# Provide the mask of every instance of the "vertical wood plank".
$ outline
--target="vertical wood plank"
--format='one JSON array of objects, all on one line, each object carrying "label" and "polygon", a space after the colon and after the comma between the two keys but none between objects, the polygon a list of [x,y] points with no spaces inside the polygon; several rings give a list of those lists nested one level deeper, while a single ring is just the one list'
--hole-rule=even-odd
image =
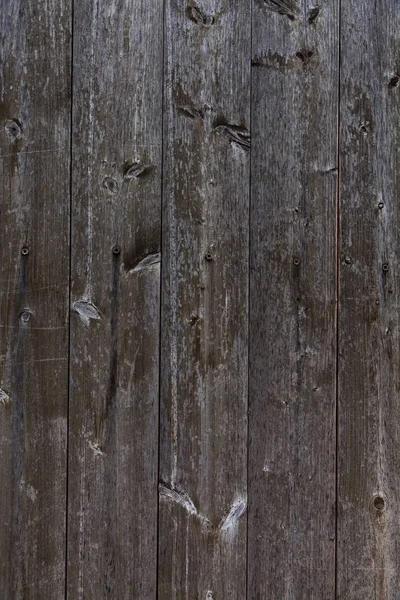
[{"label": "vertical wood plank", "polygon": [[70,146],[70,60],[71,2],[39,1],[34,3],[0,0],[0,201],[0,472],[1,490],[0,513],[0,598],[34,598],[59,599],[64,596],[65,566],[66,441],[68,385],[68,296],[69,262]]},{"label": "vertical wood plank", "polygon": [[330,0],[319,5],[309,2],[253,0],[252,95],[252,132],[250,281],[249,484],[249,599],[333,599],[335,591],[335,427],[336,383],[336,280],[338,53],[338,1]]},{"label": "vertical wood plank", "polygon": [[95,1],[76,2],[74,24],[74,45],[72,269],[71,364],[68,595],[71,599],[85,598],[154,599],[156,592],[158,471],[159,323],[162,100],[162,0],[148,3],[143,0]]},{"label": "vertical wood plank", "polygon": [[250,91],[250,17],[247,5],[228,0],[207,0],[187,3],[167,0],[165,19],[165,75],[162,312],[159,572],[158,598],[163,599],[224,598],[243,600],[246,594],[247,412],[248,213],[249,209]]},{"label": "vertical wood plank", "polygon": [[399,328],[400,295],[398,234],[400,221],[398,186],[400,168],[399,145],[399,42],[400,12],[395,2],[379,3],[373,6],[360,0],[350,5],[344,3],[342,8],[341,105],[341,267],[339,405],[339,491],[338,548],[338,598],[357,600],[367,598],[378,600],[398,597],[400,588],[399,551],[400,448],[398,425],[400,419]]}]

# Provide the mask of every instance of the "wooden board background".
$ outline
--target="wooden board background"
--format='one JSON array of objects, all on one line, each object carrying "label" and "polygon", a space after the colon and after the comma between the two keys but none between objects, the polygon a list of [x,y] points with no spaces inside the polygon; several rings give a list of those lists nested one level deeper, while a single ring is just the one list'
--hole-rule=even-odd
[{"label": "wooden board background", "polygon": [[0,599],[227,600],[397,600],[400,587],[399,516],[400,481],[399,270],[398,147],[400,75],[400,13],[394,1],[372,6],[364,2],[293,0],[158,0],[0,1],[0,479]]}]

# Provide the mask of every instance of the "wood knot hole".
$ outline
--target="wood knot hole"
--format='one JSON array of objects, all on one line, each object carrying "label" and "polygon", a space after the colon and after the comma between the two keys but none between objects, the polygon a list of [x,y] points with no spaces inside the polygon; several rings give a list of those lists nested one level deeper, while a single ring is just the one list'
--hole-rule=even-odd
[{"label": "wood knot hole", "polygon": [[6,121],[5,126],[5,130],[7,134],[9,139],[12,143],[22,138],[22,130],[21,123],[16,119],[11,119]]},{"label": "wood knot hole", "polygon": [[376,511],[381,512],[384,510],[385,506],[385,502],[383,497],[379,495],[376,495],[373,501],[374,509],[375,507]]}]

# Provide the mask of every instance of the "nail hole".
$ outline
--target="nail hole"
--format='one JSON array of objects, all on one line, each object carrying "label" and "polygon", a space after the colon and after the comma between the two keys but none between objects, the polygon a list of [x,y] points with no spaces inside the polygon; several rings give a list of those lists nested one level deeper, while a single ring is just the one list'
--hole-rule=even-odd
[{"label": "nail hole", "polygon": [[293,259],[293,263],[296,267],[297,266],[300,264],[300,259],[298,257],[294,257]]},{"label": "nail hole", "polygon": [[213,257],[211,253],[207,253],[205,256],[205,259],[208,261],[212,261],[213,259]]},{"label": "nail hole", "polygon": [[116,256],[120,254],[121,250],[119,246],[114,246],[112,251],[115,256],[116,254]]},{"label": "nail hole", "polygon": [[384,207],[384,204],[385,203],[381,202],[378,204],[378,207],[381,211]]},{"label": "nail hole", "polygon": [[386,272],[389,270],[389,265],[386,261],[384,264],[383,262],[382,269],[385,273]]},{"label": "nail hole", "polygon": [[27,247],[23,247],[21,250],[21,254],[24,256],[27,256],[29,253],[29,249]]}]

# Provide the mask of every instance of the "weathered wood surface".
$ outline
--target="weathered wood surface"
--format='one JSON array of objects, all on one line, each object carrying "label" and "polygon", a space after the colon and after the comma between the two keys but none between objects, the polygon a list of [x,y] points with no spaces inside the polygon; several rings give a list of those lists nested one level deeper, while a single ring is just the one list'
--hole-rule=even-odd
[{"label": "weathered wood surface", "polygon": [[253,4],[251,197],[250,296],[249,488],[248,599],[332,599],[335,592],[335,504],[336,296],[337,146],[338,32],[338,1],[325,2],[319,11],[309,2],[262,2],[255,0]]},{"label": "weathered wood surface", "polygon": [[159,568],[158,597],[163,600],[227,598],[241,600],[246,597],[247,426],[248,233],[250,131],[250,22],[248,6],[231,0],[214,2],[186,3],[168,0],[165,14],[165,80],[163,216],[160,477]]},{"label": "weathered wood surface", "polygon": [[73,69],[73,162],[71,330],[70,466],[69,473],[68,598],[152,599],[156,593],[158,474],[158,439],[160,272],[162,69],[162,2],[96,0],[75,2]]},{"label": "weathered wood surface", "polygon": [[393,2],[371,6],[365,2],[359,0],[342,6],[341,101],[341,233],[340,322],[338,479],[338,599],[343,600],[385,600],[398,598],[400,587],[399,546],[400,455],[399,430],[400,413],[399,330],[399,230],[400,216],[398,186],[400,168],[399,145],[399,33],[400,17],[398,6]]},{"label": "weathered wood surface", "polygon": [[47,599],[184,600],[397,600],[400,587],[399,548],[399,346],[398,233],[400,214],[397,197],[400,66],[398,52],[399,12],[395,5],[327,0],[319,5],[303,0],[253,0],[251,4],[225,0],[154,0],[35,1],[0,1],[0,600]]},{"label": "weathered wood surface", "polygon": [[64,596],[65,550],[66,450],[68,381],[68,313],[70,150],[70,57],[71,3],[54,1],[29,3],[18,0],[0,0],[0,323],[0,599],[42,598],[58,600]]}]

